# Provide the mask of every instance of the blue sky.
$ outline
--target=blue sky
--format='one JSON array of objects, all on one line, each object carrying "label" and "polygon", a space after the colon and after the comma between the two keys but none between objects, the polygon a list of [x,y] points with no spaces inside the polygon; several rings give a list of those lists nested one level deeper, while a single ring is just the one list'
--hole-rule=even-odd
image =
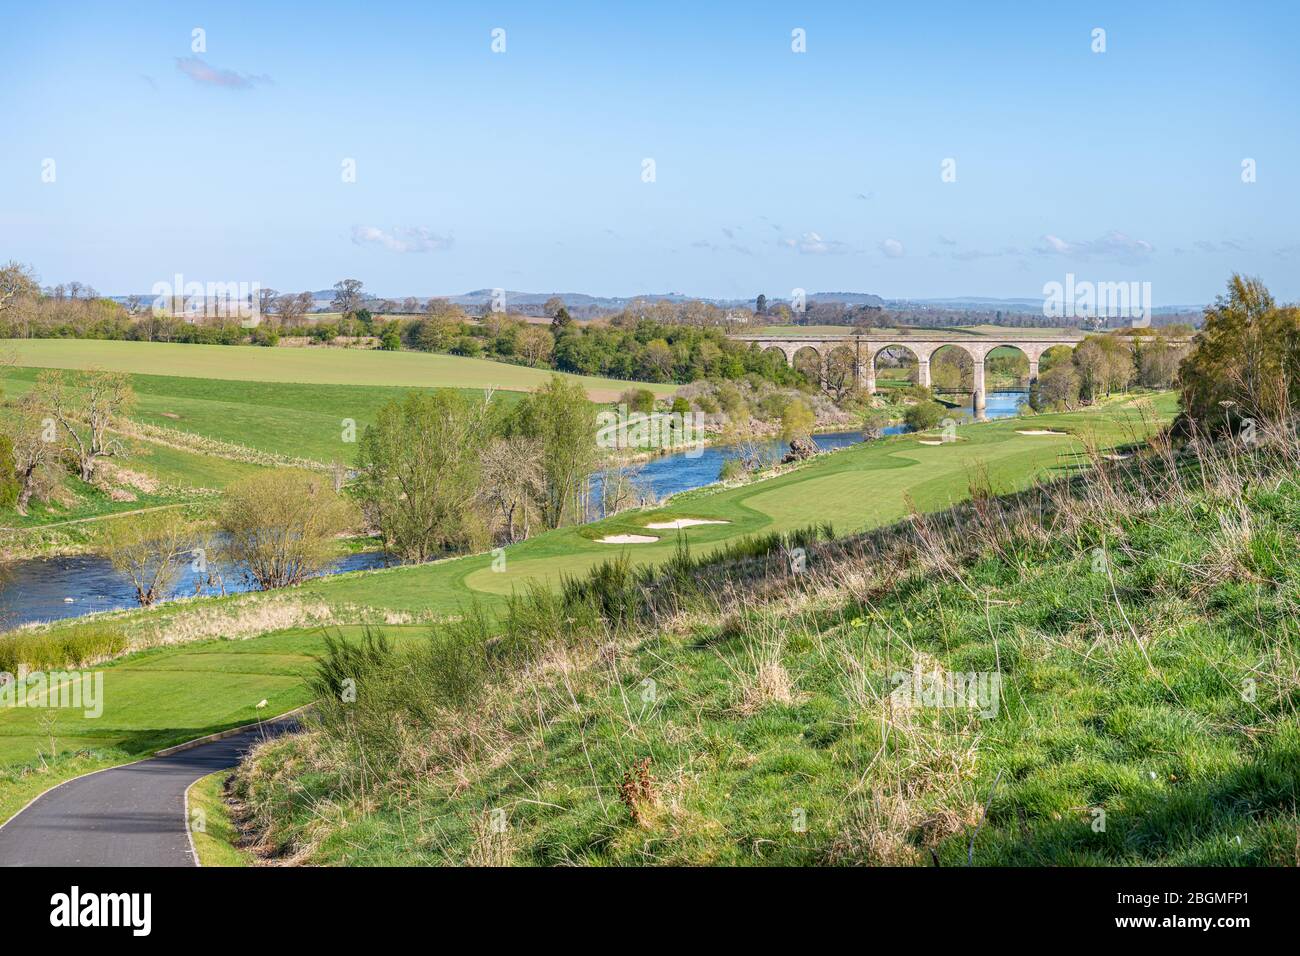
[{"label": "blue sky", "polygon": [[[1261,276],[1281,298],[1300,299],[1300,109],[1300,5],[1290,3],[534,4],[369,3],[90,3],[6,4],[1,32],[0,258],[31,262],[45,284],[78,279],[106,293],[146,292],[157,280],[254,281],[283,290],[320,289],[347,275],[385,296],[447,294],[488,287],[618,294],[673,291],[715,297],[789,296],[790,290],[875,292],[889,297],[1030,296],[1071,271],[1082,279],[1151,281],[1156,306],[1210,301],[1233,269]],[[806,30],[806,53],[791,52],[793,29]],[[1242,159],[1255,160],[1256,182],[1242,183]],[[492,52],[492,29],[505,29],[505,53]],[[193,28],[206,31],[206,52],[192,52]],[[1092,30],[1105,29],[1106,52],[1093,53]],[[356,160],[356,182],[342,182],[344,159]],[[956,182],[942,182],[942,162],[955,159]],[[654,159],[654,182],[643,182],[643,159]],[[54,159],[54,182],[42,182],[44,160]]]}]

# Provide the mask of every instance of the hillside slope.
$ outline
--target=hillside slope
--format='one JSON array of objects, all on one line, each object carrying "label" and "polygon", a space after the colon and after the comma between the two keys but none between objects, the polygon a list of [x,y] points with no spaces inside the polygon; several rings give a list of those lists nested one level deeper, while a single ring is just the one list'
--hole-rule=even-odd
[{"label": "hillside slope", "polygon": [[976,492],[971,504],[841,542],[768,541],[769,556],[720,567],[683,558],[653,583],[611,564],[557,599],[538,594],[497,623],[475,615],[432,634],[424,647],[392,652],[379,641],[335,647],[317,683],[323,700],[312,730],[262,747],[237,775],[245,825],[265,854],[313,864],[1098,864],[1278,865],[1299,863],[1300,704],[1300,455],[1290,438],[1272,448],[1175,451],[1160,443],[1145,457],[1121,462],[1099,457],[1091,473],[1011,498]]}]

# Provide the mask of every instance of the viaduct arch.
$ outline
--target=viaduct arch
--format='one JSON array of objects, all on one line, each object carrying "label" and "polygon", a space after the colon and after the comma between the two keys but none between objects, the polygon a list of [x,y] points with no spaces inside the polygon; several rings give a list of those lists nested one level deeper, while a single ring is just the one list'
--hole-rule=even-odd
[{"label": "viaduct arch", "polygon": [[927,387],[931,384],[930,361],[935,352],[946,346],[954,346],[966,352],[973,362],[973,405],[977,414],[982,414],[986,406],[985,358],[998,347],[1014,347],[1026,355],[1029,365],[1029,381],[1031,385],[1038,379],[1040,359],[1046,351],[1057,346],[1075,347],[1086,338],[1082,334],[1032,338],[1017,337],[1010,328],[1007,336],[996,338],[928,331],[914,335],[901,335],[895,330],[878,333],[810,336],[732,335],[733,340],[753,343],[762,350],[777,349],[783,354],[788,365],[793,367],[796,352],[812,348],[824,370],[832,350],[844,347],[851,349],[855,357],[855,385],[871,392],[876,391],[876,359],[880,352],[892,346],[909,349],[917,358],[919,384]]}]

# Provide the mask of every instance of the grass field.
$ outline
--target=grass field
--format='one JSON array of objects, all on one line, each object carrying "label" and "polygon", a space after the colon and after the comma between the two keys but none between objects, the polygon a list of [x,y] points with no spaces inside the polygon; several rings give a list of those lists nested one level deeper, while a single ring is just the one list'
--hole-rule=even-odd
[{"label": "grass field", "polygon": [[[130,376],[138,402],[132,420],[166,429],[180,431],[277,455],[309,459],[328,464],[333,460],[351,462],[357,446],[344,440],[344,421],[354,421],[358,437],[386,402],[403,399],[412,386],[298,384],[137,374]],[[20,367],[10,372],[5,381],[6,393],[17,398],[30,389],[41,369]],[[498,401],[516,402],[521,392],[505,391],[495,393]],[[481,390],[463,389],[479,397]]]},{"label": "grass field", "polygon": [[[323,348],[276,348],[60,339],[0,340],[0,354],[12,352],[21,366],[47,368],[80,369],[92,367],[139,374],[293,384],[471,388],[528,391],[543,386],[554,372],[479,359],[429,353]],[[564,378],[581,383],[594,401],[611,401],[628,388],[645,386],[659,395],[671,395],[677,385],[651,385],[561,373]]]},{"label": "grass field", "polygon": [[[665,561],[676,550],[678,531],[647,531],[645,524],[682,517],[722,520],[728,524],[699,526],[679,532],[699,554],[743,536],[830,521],[839,535],[893,521],[912,509],[937,510],[966,497],[975,468],[983,468],[998,491],[1024,487],[1038,476],[1063,473],[1079,463],[1082,435],[1103,445],[1122,444],[1157,424],[1134,404],[1117,404],[1092,411],[1033,418],[1033,427],[1071,432],[1063,435],[1019,435],[1026,418],[962,427],[958,442],[928,447],[911,435],[846,449],[779,477],[729,489],[703,489],[679,496],[660,511],[627,513],[596,524],[552,531],[506,549],[505,571],[494,571],[491,554],[318,579],[290,591],[179,603],[107,616],[131,634],[155,640],[178,640],[189,632],[234,637],[282,628],[299,608],[317,608],[327,622],[350,626],[362,619],[436,619],[459,613],[475,600],[499,608],[507,596],[537,583],[556,584],[562,575],[579,575],[623,551],[636,564]],[[271,704],[260,716],[284,712],[307,702],[302,680],[321,644],[320,631],[299,628],[248,640],[203,642],[136,653],[106,667],[105,716],[92,721],[73,714],[60,715],[56,751],[112,749],[121,759],[258,718],[254,704],[265,697]],[[37,751],[50,749],[36,710],[0,710],[0,766],[34,762]],[[655,544],[618,546],[600,543],[595,539],[620,532],[659,535]],[[1155,413],[1166,420],[1173,410],[1172,395],[1158,396]]]}]

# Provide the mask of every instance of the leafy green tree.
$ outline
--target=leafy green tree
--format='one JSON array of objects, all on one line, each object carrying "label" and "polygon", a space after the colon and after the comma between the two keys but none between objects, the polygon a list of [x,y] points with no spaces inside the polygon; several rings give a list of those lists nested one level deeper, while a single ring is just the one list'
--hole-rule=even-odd
[{"label": "leafy green tree", "polygon": [[788,442],[801,438],[808,438],[815,424],[815,416],[812,409],[801,399],[790,400],[781,414],[782,428],[782,440]]},{"label": "leafy green tree", "polygon": [[905,413],[904,418],[906,425],[914,431],[924,431],[936,427],[948,413],[948,409],[940,403],[932,400],[918,402],[908,407]]},{"label": "leafy green tree", "polygon": [[1300,407],[1300,309],[1294,306],[1279,307],[1261,281],[1236,274],[1229,281],[1227,295],[1217,297],[1215,305],[1206,310],[1204,323],[1192,350],[1180,366],[1182,419],[1180,429],[1191,423],[1212,431],[1235,429],[1244,418],[1268,422],[1285,420]]},{"label": "leafy green tree", "polygon": [[408,561],[424,561],[447,552],[486,544],[488,537],[485,517],[474,505],[480,490],[481,455],[490,431],[488,407],[453,390],[441,389],[431,393],[410,392],[403,400],[392,400],[380,409],[375,424],[367,427],[358,445],[356,493],[367,521],[378,529],[386,549]]},{"label": "leafy green tree", "polygon": [[543,523],[549,528],[584,520],[586,495],[590,477],[598,465],[601,454],[596,442],[596,408],[588,399],[581,385],[568,383],[554,375],[546,385],[517,403],[507,427],[511,433],[540,441],[543,449],[542,466],[543,481],[540,508]]}]

